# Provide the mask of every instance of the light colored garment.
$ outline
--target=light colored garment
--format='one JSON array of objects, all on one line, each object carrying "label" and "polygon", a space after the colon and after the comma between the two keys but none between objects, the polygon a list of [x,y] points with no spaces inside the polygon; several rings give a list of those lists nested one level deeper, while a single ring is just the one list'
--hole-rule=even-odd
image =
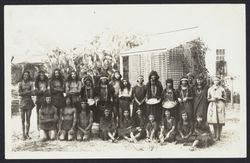
[{"label": "light colored garment", "polygon": [[[225,104],[224,100],[218,100],[215,102],[210,102],[208,107],[207,116],[207,122],[210,124],[225,124]],[[208,99],[213,98],[221,98],[225,99],[226,95],[224,88],[223,88],[220,86],[213,86],[209,88],[208,93]]]}]

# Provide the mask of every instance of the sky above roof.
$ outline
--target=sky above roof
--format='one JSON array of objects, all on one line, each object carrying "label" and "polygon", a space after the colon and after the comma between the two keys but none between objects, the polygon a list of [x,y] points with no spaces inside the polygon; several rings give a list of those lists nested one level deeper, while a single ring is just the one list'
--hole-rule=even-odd
[{"label": "sky above roof", "polygon": [[[5,56],[15,56],[14,63],[26,61],[38,62],[45,58],[46,54],[52,49],[56,47],[64,49],[72,48],[76,46],[84,46],[84,42],[91,40],[92,37],[102,32],[108,31],[121,32],[130,32],[148,34],[154,34],[173,30],[198,26],[200,30],[199,34],[201,38],[205,42],[209,49],[206,58],[208,70],[213,74],[215,73],[215,54],[217,48],[225,49],[226,53],[226,59],[229,65],[241,65],[242,62],[245,62],[245,16],[244,5],[220,5],[215,5],[91,5],[72,5],[68,6],[64,5],[36,6],[31,5],[27,6],[5,6]],[[244,67],[238,66],[228,66],[228,73],[236,76]]]}]

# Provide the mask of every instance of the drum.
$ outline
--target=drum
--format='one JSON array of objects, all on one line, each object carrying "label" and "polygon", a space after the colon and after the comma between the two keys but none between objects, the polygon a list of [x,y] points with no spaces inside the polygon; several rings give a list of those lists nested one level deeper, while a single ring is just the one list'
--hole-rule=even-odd
[{"label": "drum", "polygon": [[147,100],[146,103],[150,105],[154,105],[159,103],[160,102],[160,98],[159,100],[156,98],[151,98]]},{"label": "drum", "polygon": [[177,102],[173,101],[166,101],[162,103],[162,107],[166,109],[170,109],[174,108],[177,104]]},{"label": "drum", "polygon": [[87,103],[88,103],[89,106],[93,106],[95,104],[95,100],[93,99],[88,99]]}]

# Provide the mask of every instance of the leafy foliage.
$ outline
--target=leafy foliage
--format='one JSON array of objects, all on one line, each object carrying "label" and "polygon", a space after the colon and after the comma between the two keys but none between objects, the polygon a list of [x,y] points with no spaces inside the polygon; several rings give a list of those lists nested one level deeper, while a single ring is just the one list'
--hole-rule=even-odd
[{"label": "leafy foliage", "polygon": [[100,73],[101,72],[111,73],[119,68],[119,53],[124,50],[126,50],[142,45],[143,36],[139,34],[132,34],[110,33],[103,33],[94,37],[92,40],[82,47],[76,47],[72,49],[68,50],[64,50],[59,48],[53,50],[47,54],[48,58],[45,61],[45,66],[50,75],[55,68],[59,68],[66,77],[70,70],[75,70],[81,75],[89,69],[96,70]]}]

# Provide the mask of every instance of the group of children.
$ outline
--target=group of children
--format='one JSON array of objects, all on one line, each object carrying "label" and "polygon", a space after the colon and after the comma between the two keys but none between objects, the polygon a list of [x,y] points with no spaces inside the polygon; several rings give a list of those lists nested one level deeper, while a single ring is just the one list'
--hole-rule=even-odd
[{"label": "group of children", "polygon": [[[124,139],[130,142],[136,142],[143,139],[147,142],[158,142],[162,144],[169,142],[181,143],[191,146],[190,150],[194,150],[197,147],[206,147],[213,144],[214,140],[220,140],[222,127],[225,123],[225,91],[220,84],[220,77],[214,77],[214,84],[208,89],[204,76],[200,73],[196,78],[190,73],[180,79],[179,87],[175,90],[173,86],[173,79],[167,79],[165,88],[164,90],[156,71],[150,72],[148,82],[145,86],[143,75],[139,75],[135,86],[131,87],[129,80],[122,78],[119,71],[115,71],[111,77],[104,74],[98,76],[94,75],[92,70],[89,70],[87,75],[80,79],[76,72],[72,71],[65,82],[59,69],[55,69],[50,80],[46,75],[44,71],[40,71],[34,83],[32,81],[28,71],[23,72],[22,80],[19,84],[20,106],[22,122],[23,135],[23,139],[30,139],[29,132],[31,111],[35,106],[31,97],[36,95],[37,123],[38,129],[40,132],[40,139],[43,141],[51,139],[88,141],[91,136],[93,123],[99,124],[99,137],[104,140],[108,140],[115,143],[120,139]],[[211,133],[209,125],[213,125],[214,130],[214,134]],[[157,101],[153,103],[148,102],[153,99]]]}]

